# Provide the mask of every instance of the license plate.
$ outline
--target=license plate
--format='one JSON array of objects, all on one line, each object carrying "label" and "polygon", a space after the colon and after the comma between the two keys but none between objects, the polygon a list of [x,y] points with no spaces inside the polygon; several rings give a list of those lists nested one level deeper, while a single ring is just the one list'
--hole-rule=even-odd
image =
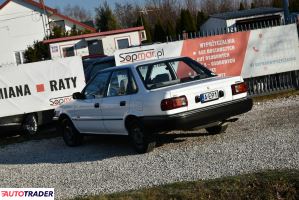
[{"label": "license plate", "polygon": [[219,96],[218,91],[214,91],[206,93],[200,95],[201,102],[203,103],[219,99]]}]

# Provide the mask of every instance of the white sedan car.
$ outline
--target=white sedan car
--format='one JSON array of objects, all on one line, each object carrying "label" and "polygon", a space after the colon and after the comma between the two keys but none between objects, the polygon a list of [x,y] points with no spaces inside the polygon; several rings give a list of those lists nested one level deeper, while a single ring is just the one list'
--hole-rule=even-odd
[{"label": "white sedan car", "polygon": [[155,138],[156,134],[167,131],[176,130],[192,130],[200,128],[205,128],[209,133],[214,134],[220,133],[226,130],[228,123],[236,120],[235,116],[251,110],[253,104],[251,99],[247,97],[247,87],[241,76],[233,77],[220,77],[192,59],[185,57],[177,57],[179,58],[162,59],[130,64],[123,66],[110,68],[99,72],[91,79],[82,92],[73,94],[74,101],[63,105],[56,109],[54,120],[57,120],[59,129],[62,131],[65,143],[70,146],[76,146],[82,143],[84,134],[104,134],[129,135],[137,152],[142,153],[150,151],[155,147]]}]

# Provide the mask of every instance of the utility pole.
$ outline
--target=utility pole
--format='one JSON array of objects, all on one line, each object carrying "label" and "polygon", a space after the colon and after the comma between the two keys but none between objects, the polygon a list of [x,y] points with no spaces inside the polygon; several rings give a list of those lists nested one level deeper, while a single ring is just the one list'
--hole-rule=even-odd
[{"label": "utility pole", "polygon": [[44,13],[43,13],[45,17],[45,20],[42,14],[42,17],[43,25],[45,37],[46,38],[48,39],[48,27],[46,26],[49,26],[49,22],[47,13],[45,5],[44,0],[39,0],[39,2],[41,5]]},{"label": "utility pole", "polygon": [[153,10],[149,10],[145,8],[141,9],[143,10],[137,11],[140,13],[141,23],[143,27],[144,25],[142,16],[145,15],[149,14],[147,13],[150,12],[155,11]]}]

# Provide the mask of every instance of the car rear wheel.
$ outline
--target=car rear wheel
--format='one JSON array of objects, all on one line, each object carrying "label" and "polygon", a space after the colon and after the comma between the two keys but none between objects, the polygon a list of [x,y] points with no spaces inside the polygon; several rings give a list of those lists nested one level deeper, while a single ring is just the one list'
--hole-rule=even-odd
[{"label": "car rear wheel", "polygon": [[219,125],[206,128],[206,131],[210,134],[214,135],[215,134],[219,134],[225,132],[228,127],[228,124],[221,124],[223,125]]},{"label": "car rear wheel", "polygon": [[35,114],[31,113],[33,114],[27,114],[24,119],[22,126],[22,130],[24,131],[25,135],[30,137],[36,135],[38,130],[38,120]]},{"label": "car rear wheel", "polygon": [[154,134],[145,131],[141,123],[136,119],[133,119],[129,124],[128,129],[130,138],[137,153],[146,153],[151,151],[155,148],[156,144],[156,141],[154,137]]},{"label": "car rear wheel", "polygon": [[78,146],[82,144],[84,137],[84,136],[80,134],[74,126],[72,122],[67,118],[66,118],[62,120],[60,124],[63,136],[63,139],[66,144],[66,145],[71,146]]}]

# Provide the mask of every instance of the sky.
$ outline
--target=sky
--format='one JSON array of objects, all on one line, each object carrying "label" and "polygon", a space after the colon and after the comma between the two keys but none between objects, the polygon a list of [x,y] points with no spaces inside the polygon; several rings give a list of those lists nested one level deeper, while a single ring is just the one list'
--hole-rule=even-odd
[{"label": "sky", "polygon": [[[93,12],[94,14],[94,9],[100,5],[105,0],[44,0],[45,4],[50,7],[55,8],[59,7],[60,8],[63,10],[64,7],[69,4],[72,5],[78,5],[84,8],[89,11]],[[117,2],[121,3],[126,2],[142,4],[145,0],[107,0],[107,1],[113,8],[113,5]],[[0,0],[1,5],[5,0]]]},{"label": "sky", "polygon": [[[44,0],[45,4],[51,7],[63,7],[68,4],[74,5],[78,5],[83,7],[89,10],[94,10],[94,8],[99,6],[105,0]],[[117,2],[121,3],[123,2],[126,3],[124,2],[136,3],[134,2],[140,3],[144,1],[145,0],[107,0],[108,3],[112,6]]]}]

